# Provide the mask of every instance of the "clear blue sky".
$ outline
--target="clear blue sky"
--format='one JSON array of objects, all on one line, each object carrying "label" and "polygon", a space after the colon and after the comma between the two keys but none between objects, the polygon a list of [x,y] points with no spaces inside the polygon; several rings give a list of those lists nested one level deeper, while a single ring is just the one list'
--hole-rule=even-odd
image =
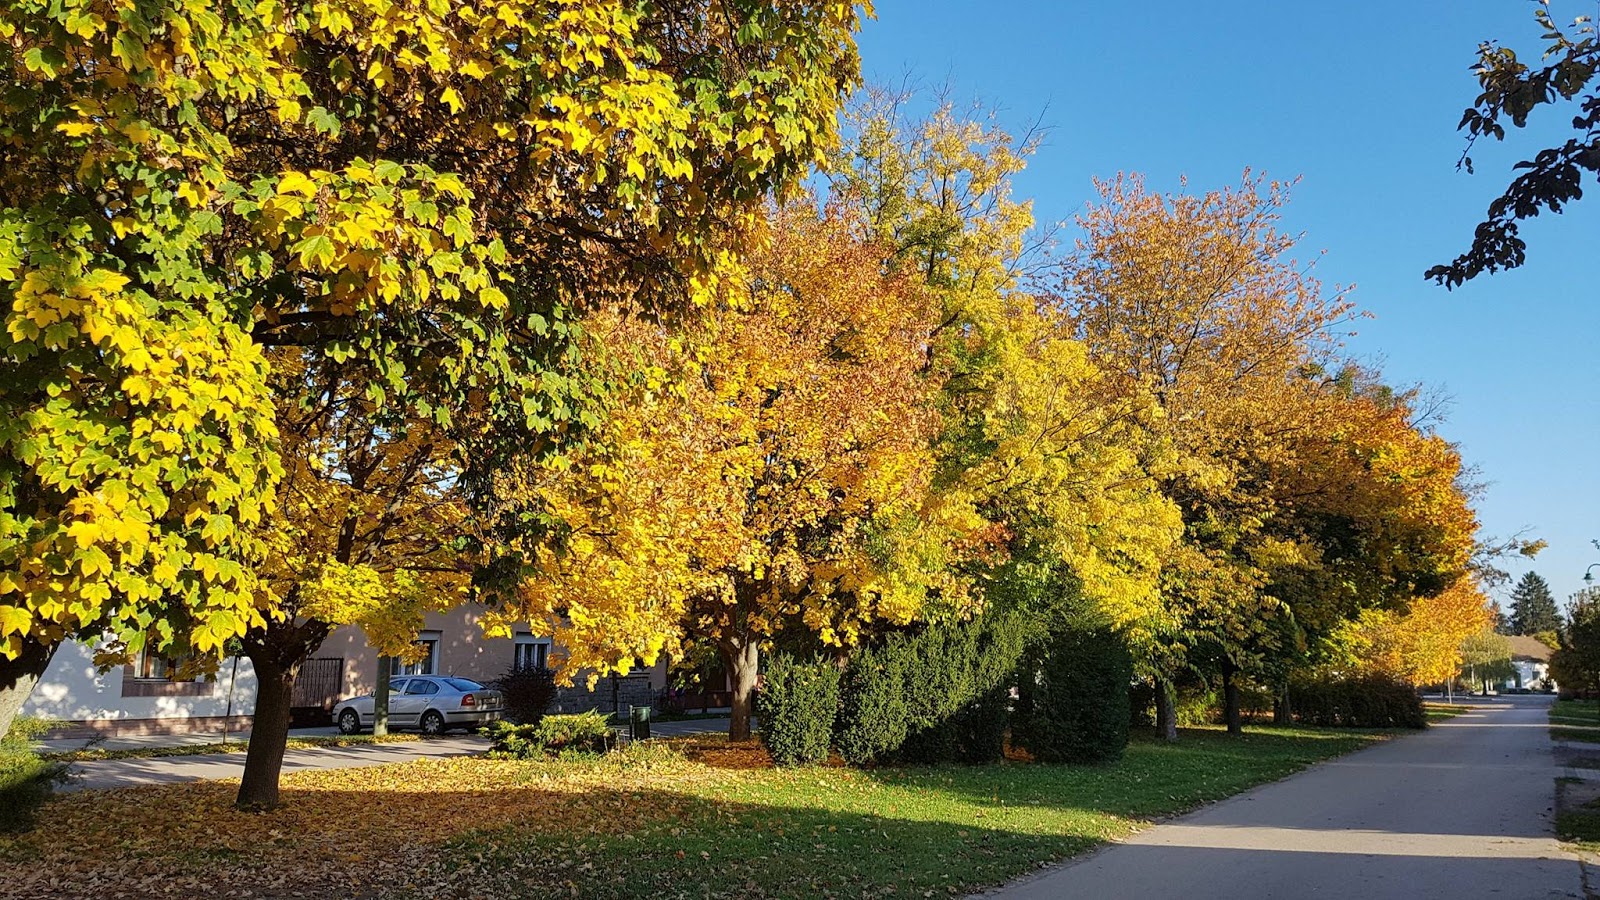
[{"label": "clear blue sky", "polygon": [[[1478,90],[1468,69],[1479,41],[1492,38],[1538,56],[1538,31],[1525,0],[1425,0],[1404,4],[1349,0],[1314,5],[1156,0],[1139,4],[941,0],[878,0],[877,19],[864,26],[861,45],[868,80],[898,85],[905,77],[999,106],[1018,127],[1042,114],[1051,136],[1018,185],[1042,222],[1069,219],[1092,195],[1091,177],[1142,171],[1153,188],[1176,189],[1181,175],[1198,191],[1236,182],[1246,165],[1278,179],[1301,176],[1286,226],[1305,233],[1305,255],[1326,250],[1317,272],[1326,283],[1356,284],[1353,300],[1376,317],[1361,323],[1347,350],[1362,359],[1381,362],[1391,384],[1433,384],[1454,399],[1439,433],[1456,442],[1490,487],[1478,505],[1486,533],[1505,536],[1526,528],[1551,544],[1532,564],[1511,564],[1514,575],[1532,569],[1547,577],[1560,600],[1579,587],[1584,567],[1600,558],[1588,541],[1600,537],[1600,407],[1595,394],[1600,368],[1600,187],[1565,214],[1529,222],[1530,262],[1520,270],[1481,277],[1452,293],[1422,280],[1422,271],[1464,249],[1484,209],[1509,179],[1510,164],[1561,136],[1571,112],[1553,109],[1503,146],[1479,143],[1474,177],[1453,168],[1465,144],[1454,128]],[[1552,0],[1558,21],[1597,12],[1597,3]]]}]

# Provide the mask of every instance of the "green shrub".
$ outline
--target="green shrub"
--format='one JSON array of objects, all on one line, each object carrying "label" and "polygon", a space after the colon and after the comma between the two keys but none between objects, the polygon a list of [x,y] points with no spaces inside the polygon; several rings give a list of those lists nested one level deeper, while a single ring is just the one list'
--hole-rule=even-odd
[{"label": "green shrub", "polygon": [[538,724],[519,724],[506,721],[493,722],[483,730],[491,741],[490,756],[494,758],[524,759],[572,752],[583,753],[604,753],[614,747],[615,739],[609,715],[594,711],[584,713],[544,716]]},{"label": "green shrub", "polygon": [[798,766],[826,761],[835,720],[839,713],[841,672],[836,664],[821,658],[802,662],[787,654],[777,654],[770,658],[764,674],[763,688],[758,697],[758,713],[761,739],[778,766]]},{"label": "green shrub", "polygon": [[506,718],[514,723],[536,725],[542,720],[557,691],[552,672],[546,669],[525,668],[510,670],[494,682],[493,687],[502,694]]},{"label": "green shrub", "polygon": [[50,796],[56,785],[66,781],[68,766],[62,763],[43,760],[32,749],[32,739],[48,728],[50,723],[42,720],[20,717],[14,720],[10,731],[4,739],[0,739],[0,832],[24,831],[32,828],[37,810]]},{"label": "green shrub", "polygon": [[1013,742],[1044,762],[1100,762],[1120,759],[1128,740],[1130,713],[1131,656],[1121,638],[1106,630],[1088,631],[1062,628],[1029,653],[1019,674],[1019,696],[1012,728]]},{"label": "green shrub", "polygon": [[1291,686],[1289,693],[1292,717],[1301,724],[1328,727],[1377,728],[1425,728],[1427,723],[1422,701],[1411,686],[1393,679],[1375,676],[1355,678],[1323,678],[1300,681]]},{"label": "green shrub", "polygon": [[840,708],[836,734],[838,747],[845,760],[853,765],[869,764],[891,756],[904,743],[908,733],[905,691],[905,644],[901,635],[893,635],[880,646],[858,648],[852,657],[842,678]]}]

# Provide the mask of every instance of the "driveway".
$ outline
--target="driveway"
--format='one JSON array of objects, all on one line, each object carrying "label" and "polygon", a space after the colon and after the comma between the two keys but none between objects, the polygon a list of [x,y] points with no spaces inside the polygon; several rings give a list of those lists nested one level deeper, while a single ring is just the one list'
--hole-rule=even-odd
[{"label": "driveway", "polygon": [[[242,774],[245,753],[232,753],[87,761],[71,766],[72,780],[57,790],[109,789],[208,779],[238,778]],[[472,755],[486,751],[490,742],[474,734],[402,742],[286,751],[283,772],[358,767],[407,762],[419,759]],[[672,736],[728,730],[727,718],[653,723],[653,736]],[[182,744],[187,741],[168,736],[164,743],[160,738],[128,739],[103,743],[109,749]],[[81,740],[54,742],[48,749],[75,750],[86,742]],[[337,733],[334,728],[294,730],[293,736]]]},{"label": "driveway", "polygon": [[1043,900],[1047,898],[1316,898],[1367,900],[1498,898],[1517,900],[1584,897],[1582,867],[1553,837],[1551,815],[1557,769],[1547,731],[1548,697],[1504,698],[1416,734],[1364,750],[1150,829],[1091,856],[989,893],[1004,900]]}]

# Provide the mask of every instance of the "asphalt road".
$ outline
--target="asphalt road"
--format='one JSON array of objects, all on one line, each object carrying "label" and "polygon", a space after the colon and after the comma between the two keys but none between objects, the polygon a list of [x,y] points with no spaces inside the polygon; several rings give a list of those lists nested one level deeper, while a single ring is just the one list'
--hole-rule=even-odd
[{"label": "asphalt road", "polygon": [[1584,898],[1583,873],[1578,860],[1561,849],[1552,833],[1554,779],[1559,775],[1547,731],[1548,698],[1499,698],[1493,708],[1469,712],[1420,733],[1364,750],[1142,832],[1127,841],[986,895],[1011,900],[1070,898],[1182,898],[1186,900],[1253,898],[1346,898],[1351,900],[1502,899]]}]

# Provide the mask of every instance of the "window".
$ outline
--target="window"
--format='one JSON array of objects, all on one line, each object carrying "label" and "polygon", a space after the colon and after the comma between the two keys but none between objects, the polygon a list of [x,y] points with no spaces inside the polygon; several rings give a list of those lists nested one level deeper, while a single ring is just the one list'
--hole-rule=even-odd
[{"label": "window", "polygon": [[180,664],[179,660],[165,656],[151,650],[142,650],[134,659],[129,677],[142,680],[176,681]]},{"label": "window", "polygon": [[466,679],[452,678],[445,678],[445,683],[455,690],[463,692],[467,692],[483,690],[484,686],[477,682]]},{"label": "window", "polygon": [[392,678],[389,683],[389,690],[391,694],[404,693],[407,683],[407,679],[399,678]]},{"label": "window", "polygon": [[431,675],[436,673],[438,668],[438,656],[441,637],[440,632],[424,632],[416,643],[425,649],[424,655],[417,662],[405,663],[397,658],[393,659],[390,672],[391,676],[410,675]]},{"label": "window", "polygon": [[439,690],[438,684],[431,680],[420,678],[415,678],[410,681],[405,693],[412,695],[429,695],[436,694]]},{"label": "window", "polygon": [[144,650],[137,654],[133,660],[123,668],[123,676],[121,682],[121,696],[128,697],[210,696],[218,691],[218,682],[210,679],[178,678],[182,660],[163,655],[153,650]]},{"label": "window", "polygon": [[548,660],[551,643],[548,638],[534,638],[531,634],[516,635],[514,650],[513,669],[517,671],[548,669]]}]

